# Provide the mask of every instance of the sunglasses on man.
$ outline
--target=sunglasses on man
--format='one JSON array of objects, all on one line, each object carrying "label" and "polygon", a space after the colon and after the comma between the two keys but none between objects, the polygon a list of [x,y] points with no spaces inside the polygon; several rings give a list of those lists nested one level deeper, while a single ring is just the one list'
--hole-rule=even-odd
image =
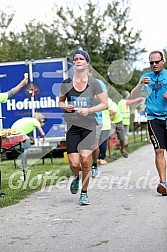
[{"label": "sunglasses on man", "polygon": [[149,65],[158,64],[163,60],[163,59],[162,59],[158,61],[152,61],[148,62],[151,64]]}]

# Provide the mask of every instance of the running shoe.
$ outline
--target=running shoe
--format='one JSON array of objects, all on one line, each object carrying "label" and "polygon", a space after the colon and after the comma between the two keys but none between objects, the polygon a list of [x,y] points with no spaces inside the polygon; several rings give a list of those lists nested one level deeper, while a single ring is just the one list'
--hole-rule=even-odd
[{"label": "running shoe", "polygon": [[160,182],[157,187],[157,192],[163,195],[167,195],[167,187],[166,183]]},{"label": "running shoe", "polygon": [[92,177],[97,177],[98,175],[98,167],[92,166]]},{"label": "running shoe", "polygon": [[79,202],[81,206],[86,205],[90,205],[89,199],[88,198],[87,193],[81,193],[80,197]]},{"label": "running shoe", "polygon": [[76,176],[73,180],[70,187],[70,190],[72,194],[76,194],[78,192],[79,188],[79,178]]}]

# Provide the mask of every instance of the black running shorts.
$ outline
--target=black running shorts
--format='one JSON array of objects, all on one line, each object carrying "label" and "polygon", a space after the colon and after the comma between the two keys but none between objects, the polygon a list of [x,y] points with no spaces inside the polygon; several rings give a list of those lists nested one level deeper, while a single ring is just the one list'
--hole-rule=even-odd
[{"label": "black running shorts", "polygon": [[166,149],[167,151],[167,133],[166,122],[165,120],[155,119],[153,120],[149,120],[148,123],[148,128],[150,139],[153,145],[154,149],[161,148]]},{"label": "black running shorts", "polygon": [[66,137],[67,145],[67,152],[68,154],[73,153],[80,153],[81,150],[91,150],[93,151],[96,134],[96,125],[91,127],[91,129],[87,129],[77,126],[72,125],[71,128],[68,129]]}]

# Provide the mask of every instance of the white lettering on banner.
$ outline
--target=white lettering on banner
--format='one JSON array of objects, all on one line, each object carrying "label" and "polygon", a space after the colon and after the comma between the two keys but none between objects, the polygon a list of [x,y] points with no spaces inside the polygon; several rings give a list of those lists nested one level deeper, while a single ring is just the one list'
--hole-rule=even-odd
[{"label": "white lettering on banner", "polygon": [[18,103],[17,101],[17,108],[18,110],[22,110],[23,108],[23,102],[19,101]]},{"label": "white lettering on banner", "polygon": [[7,111],[13,110],[17,110],[37,108],[51,108],[58,107],[58,102],[59,98],[57,97],[54,98],[56,99],[52,99],[51,97],[40,97],[40,100],[32,101],[27,98],[26,98],[22,101],[16,101],[15,99],[11,99],[7,101]]}]

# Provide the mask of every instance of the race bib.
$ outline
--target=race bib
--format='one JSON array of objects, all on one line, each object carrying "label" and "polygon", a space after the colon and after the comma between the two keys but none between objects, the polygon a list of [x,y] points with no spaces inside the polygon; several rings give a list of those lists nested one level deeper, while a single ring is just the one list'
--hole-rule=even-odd
[{"label": "race bib", "polygon": [[89,108],[90,106],[90,97],[83,97],[71,96],[71,104],[75,106],[77,108]]}]

